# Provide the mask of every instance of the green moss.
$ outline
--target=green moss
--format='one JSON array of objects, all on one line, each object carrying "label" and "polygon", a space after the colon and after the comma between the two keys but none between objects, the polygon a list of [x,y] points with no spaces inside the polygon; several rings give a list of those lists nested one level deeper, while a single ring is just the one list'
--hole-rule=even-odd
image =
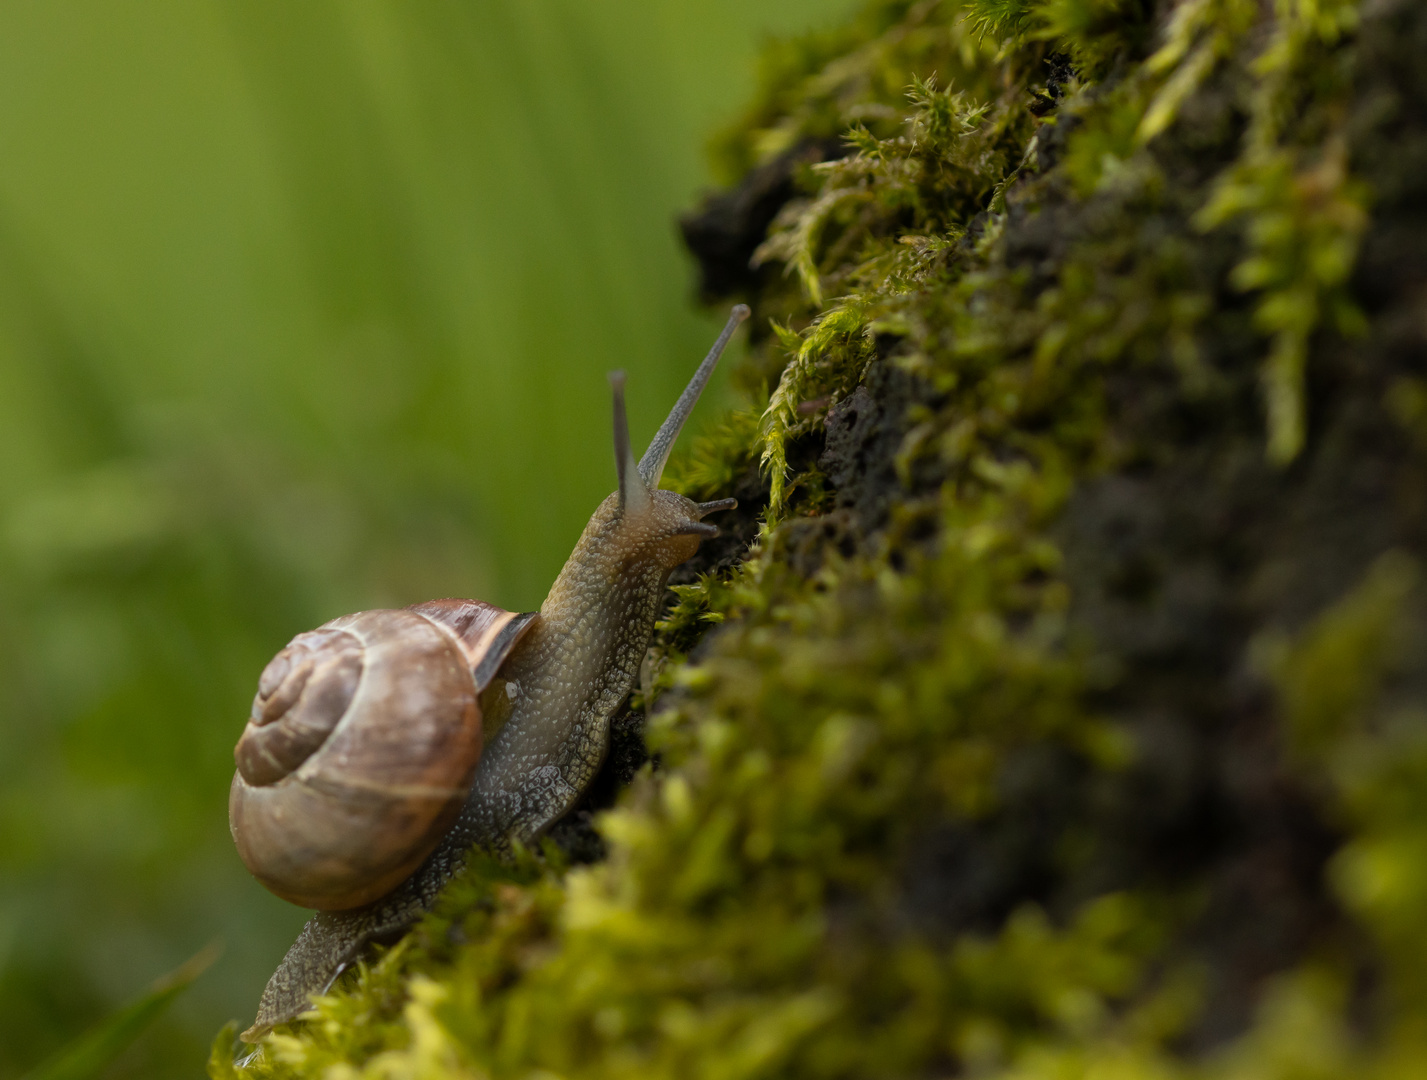
[{"label": "green moss", "polygon": [[1337,893],[1379,943],[1390,962],[1385,966],[1394,1009],[1383,1056],[1421,1055],[1427,1033],[1421,1022],[1427,1002],[1427,979],[1418,960],[1427,950],[1427,926],[1421,916],[1427,897],[1427,743],[1420,706],[1392,691],[1391,684],[1410,662],[1404,651],[1416,645],[1421,629],[1409,626],[1419,575],[1417,563],[1399,551],[1383,556],[1356,587],[1321,615],[1293,643],[1269,642],[1265,648],[1284,702],[1285,717],[1296,749],[1320,769],[1338,794],[1352,837],[1335,856],[1329,872]]},{"label": "green moss", "polygon": [[1269,421],[1269,456],[1283,464],[1295,458],[1304,442],[1304,367],[1310,335],[1327,318],[1343,332],[1361,331],[1362,317],[1347,296],[1345,286],[1365,223],[1366,186],[1348,175],[1342,107],[1351,73],[1338,43],[1357,26],[1356,4],[1282,2],[1267,45],[1251,64],[1256,78],[1244,154],[1225,175],[1197,219],[1204,229],[1243,220],[1248,250],[1233,274],[1236,287],[1260,294],[1254,321],[1273,340],[1263,374]]},{"label": "green moss", "polygon": [[[1096,804],[1123,793],[1142,746],[1104,704],[1118,675],[1075,624],[1060,521],[1075,493],[1099,475],[1153,463],[1164,447],[1135,433],[1115,381],[1132,375],[1189,411],[1230,375],[1205,360],[1206,342],[1241,339],[1249,322],[1224,297],[1253,292],[1268,409],[1257,439],[1282,464],[1304,447],[1304,362],[1316,334],[1360,330],[1345,290],[1367,204],[1342,151],[1355,9],[1287,0],[1269,14],[1235,0],[1195,0],[1163,10],[1161,48],[1149,55],[1143,9],[1097,0],[873,4],[844,31],[775,48],[762,95],[719,152],[732,177],[803,141],[845,137],[849,154],[806,171],[758,255],[775,273],[753,300],[770,331],[747,371],[779,373],[763,408],[739,412],[670,467],[671,483],[698,499],[720,496],[761,460],[771,500],[757,543],[740,566],[679,588],[654,644],[663,661],[637,697],[660,771],[645,771],[598,825],[610,852],[602,864],[566,869],[553,848],[505,867],[480,857],[415,933],[319,1002],[313,1019],[267,1037],[261,1056],[237,1071],[215,1050],[214,1077],[561,1076],[1289,1076],[1405,1074],[1424,1048],[1427,975],[1427,747],[1422,716],[1390,695],[1416,580],[1405,557],[1390,558],[1304,629],[1261,634],[1256,653],[1274,685],[1295,770],[1345,837],[1329,867],[1336,901],[1375,942],[1372,964],[1391,988],[1369,1031],[1353,1018],[1356,960],[1323,943],[1302,947],[1258,989],[1248,1026],[1194,1061],[1192,1033],[1210,1008],[1204,874],[1099,873],[1113,844]],[[1023,811],[1047,853],[1040,874],[1068,887],[1009,889],[1010,903],[942,900],[961,920],[923,919],[919,879],[953,890],[962,879],[917,870],[938,835],[972,844],[992,867]],[[819,439],[839,406],[870,385],[886,407],[896,494],[880,517],[858,501],[856,476],[837,491],[804,446]],[[1055,784],[1088,795],[1072,814],[1034,817],[1040,792],[1007,779],[1050,761]],[[1417,384],[1399,381],[1390,401],[1406,425],[1420,424]],[[851,519],[850,545],[817,529]],[[1080,75],[1047,79],[1068,54]],[[1244,123],[1203,121],[1214,106]]]}]

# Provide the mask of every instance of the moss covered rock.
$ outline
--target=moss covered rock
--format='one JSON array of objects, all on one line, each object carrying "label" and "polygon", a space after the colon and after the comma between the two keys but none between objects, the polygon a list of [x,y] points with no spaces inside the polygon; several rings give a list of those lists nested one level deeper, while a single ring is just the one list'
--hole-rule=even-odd
[{"label": "moss covered rock", "polygon": [[1420,577],[1427,533],[1427,8],[1410,0],[966,0],[879,1],[838,31],[772,47],[760,97],[715,149],[730,186],[683,222],[710,297],[738,294],[754,306],[755,346],[737,381],[753,403],[675,462],[671,483],[697,499],[739,495],[742,516],[681,575],[597,790],[541,851],[508,866],[478,855],[427,921],[235,1067],[226,1032],[215,1046],[212,1077],[1312,1076],[1417,1075],[1427,1057],[1427,603]]}]

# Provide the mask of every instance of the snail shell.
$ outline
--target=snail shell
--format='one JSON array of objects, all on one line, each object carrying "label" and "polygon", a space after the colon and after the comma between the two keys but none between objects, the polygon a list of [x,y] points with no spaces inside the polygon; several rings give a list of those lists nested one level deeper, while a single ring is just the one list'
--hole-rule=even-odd
[{"label": "snail shell", "polygon": [[400,610],[375,610],[344,616],[293,639],[264,669],[248,723],[234,751],[237,768],[229,793],[230,828],[243,861],[258,880],[282,898],[313,909],[342,910],[361,906],[387,893],[415,870],[441,839],[463,806],[482,750],[481,694],[537,615],[512,613],[479,601],[439,600]]}]

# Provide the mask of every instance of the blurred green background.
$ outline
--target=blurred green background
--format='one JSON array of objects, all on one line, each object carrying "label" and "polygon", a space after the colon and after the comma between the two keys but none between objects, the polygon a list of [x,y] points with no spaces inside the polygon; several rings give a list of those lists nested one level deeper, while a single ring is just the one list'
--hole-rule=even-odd
[{"label": "blurred green background", "polygon": [[613,487],[606,370],[628,368],[635,442],[646,440],[723,320],[694,308],[693,273],[672,221],[709,181],[701,147],[751,93],[760,38],[834,20],[848,5],[826,1],[542,0],[217,0],[0,2],[0,1077],[17,1076],[216,937],[226,954],[111,1071],[112,1076],[195,1076],[219,1025],[251,1016],[262,985],[306,916],[253,883],[233,853],[225,819],[232,750],[262,666],[293,634],[349,610],[470,594],[516,608],[536,607],[595,503]]}]

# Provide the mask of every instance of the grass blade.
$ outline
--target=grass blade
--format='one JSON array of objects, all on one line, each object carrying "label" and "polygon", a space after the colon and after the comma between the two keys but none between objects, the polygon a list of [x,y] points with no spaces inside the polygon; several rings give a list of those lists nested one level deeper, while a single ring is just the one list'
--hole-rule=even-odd
[{"label": "grass blade", "polygon": [[221,946],[215,941],[173,971],[157,980],[146,995],[100,1023],[63,1048],[25,1076],[22,1080],[91,1080],[135,1041],[140,1034],[163,1013],[167,1006],[216,960],[221,952]]}]

